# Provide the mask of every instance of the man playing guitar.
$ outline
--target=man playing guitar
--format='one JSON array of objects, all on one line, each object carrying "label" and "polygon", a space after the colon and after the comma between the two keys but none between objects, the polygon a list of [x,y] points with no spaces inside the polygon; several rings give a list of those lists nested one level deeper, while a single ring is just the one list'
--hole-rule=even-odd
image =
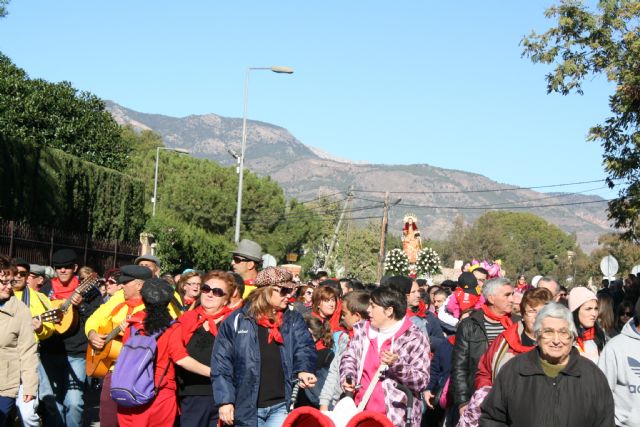
[{"label": "man playing guitar", "polygon": [[95,290],[87,293],[83,296],[75,292],[80,283],[74,272],[78,269],[76,253],[71,249],[62,249],[55,252],[52,257],[52,264],[58,276],[42,286],[41,291],[53,301],[70,299],[72,309],[78,317],[78,322],[62,334],[56,334],[41,342],[41,362],[46,374],[41,380],[40,398],[44,408],[43,414],[47,426],[81,427],[83,422],[85,379],[86,381],[85,362],[85,355],[88,342],[84,332],[84,322],[96,310],[100,303],[99,292]]}]

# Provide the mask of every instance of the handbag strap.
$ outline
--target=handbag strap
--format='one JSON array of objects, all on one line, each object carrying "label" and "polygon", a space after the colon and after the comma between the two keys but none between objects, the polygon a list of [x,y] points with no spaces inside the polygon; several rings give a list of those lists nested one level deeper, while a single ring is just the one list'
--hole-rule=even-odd
[{"label": "handbag strap", "polygon": [[359,412],[363,411],[372,395],[382,373],[388,366],[385,364],[381,364],[376,372],[373,377],[365,392],[361,401],[357,408]]}]

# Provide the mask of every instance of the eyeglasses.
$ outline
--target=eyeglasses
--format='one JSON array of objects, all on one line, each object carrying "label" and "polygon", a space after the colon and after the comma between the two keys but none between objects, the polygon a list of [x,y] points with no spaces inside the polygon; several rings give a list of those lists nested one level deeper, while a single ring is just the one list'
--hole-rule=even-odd
[{"label": "eyeglasses", "polygon": [[305,291],[304,295],[313,295],[313,291]]},{"label": "eyeglasses", "polygon": [[251,260],[238,256],[233,256],[233,262],[237,264],[239,263],[246,262],[250,261]]},{"label": "eyeglasses", "polygon": [[201,286],[201,283],[199,282],[186,282],[186,285],[193,286]]},{"label": "eyeglasses", "polygon": [[0,285],[8,286],[12,286],[17,282],[14,280],[0,280]]},{"label": "eyeglasses", "polygon": [[107,285],[116,285],[117,283],[118,282],[114,279],[108,279],[106,282]]},{"label": "eyeglasses", "polygon": [[623,316],[630,317],[634,314],[631,312],[624,312],[620,314]]},{"label": "eyeglasses", "polygon": [[561,340],[565,341],[571,338],[572,334],[569,330],[565,329],[558,330],[548,329],[542,329],[544,330],[540,331],[540,336],[545,339],[553,339],[557,335]]},{"label": "eyeglasses", "polygon": [[210,292],[216,297],[222,297],[226,295],[227,295],[222,288],[212,288],[208,285],[206,284],[201,286],[201,293],[206,294]]},{"label": "eyeglasses", "polygon": [[25,271],[18,271],[17,274],[18,276],[23,277],[23,278],[28,276],[29,274],[29,272]]},{"label": "eyeglasses", "polygon": [[563,298],[567,297],[567,293],[562,292],[564,293],[560,293],[559,292],[558,297],[562,297]]},{"label": "eyeglasses", "polygon": [[294,289],[292,288],[287,288],[275,285],[271,286],[276,290],[278,291],[280,296],[285,297],[291,295],[294,291]]}]

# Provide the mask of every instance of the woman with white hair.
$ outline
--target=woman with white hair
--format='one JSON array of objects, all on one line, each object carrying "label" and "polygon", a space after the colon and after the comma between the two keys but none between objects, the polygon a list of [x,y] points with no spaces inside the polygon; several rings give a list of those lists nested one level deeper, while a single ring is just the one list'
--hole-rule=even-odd
[{"label": "woman with white hair", "polygon": [[517,356],[504,366],[496,378],[492,389],[482,405],[481,426],[543,426],[547,427],[560,426],[567,427],[614,426],[614,406],[612,394],[605,377],[595,364],[580,355],[577,349],[573,346],[577,333],[572,314],[567,308],[558,303],[550,302],[541,309],[534,324],[534,331],[538,345],[537,349]]}]

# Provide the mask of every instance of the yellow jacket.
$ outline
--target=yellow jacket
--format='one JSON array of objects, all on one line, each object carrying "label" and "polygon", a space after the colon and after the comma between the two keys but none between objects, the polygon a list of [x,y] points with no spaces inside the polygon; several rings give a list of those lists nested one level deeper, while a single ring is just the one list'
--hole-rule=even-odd
[{"label": "yellow jacket", "polygon": [[[51,309],[51,304],[49,298],[45,295],[32,289],[27,286],[21,290],[14,290],[13,292],[16,299],[22,301],[23,293],[25,289],[29,291],[29,309],[32,317],[37,316]],[[49,338],[54,333],[54,325],[50,322],[43,322],[43,327],[40,333],[34,333],[36,342]]]},{"label": "yellow jacket", "polygon": [[[89,317],[85,323],[85,333],[88,337],[91,330],[97,331],[105,327],[109,330],[113,330],[124,321],[127,316],[128,308],[125,303],[114,314],[114,310],[121,304],[125,302],[124,294],[123,290],[118,290],[108,301],[104,303]],[[173,303],[169,303],[169,313],[173,319],[177,318],[182,313]],[[145,309],[143,302],[132,310],[132,315]]]}]

